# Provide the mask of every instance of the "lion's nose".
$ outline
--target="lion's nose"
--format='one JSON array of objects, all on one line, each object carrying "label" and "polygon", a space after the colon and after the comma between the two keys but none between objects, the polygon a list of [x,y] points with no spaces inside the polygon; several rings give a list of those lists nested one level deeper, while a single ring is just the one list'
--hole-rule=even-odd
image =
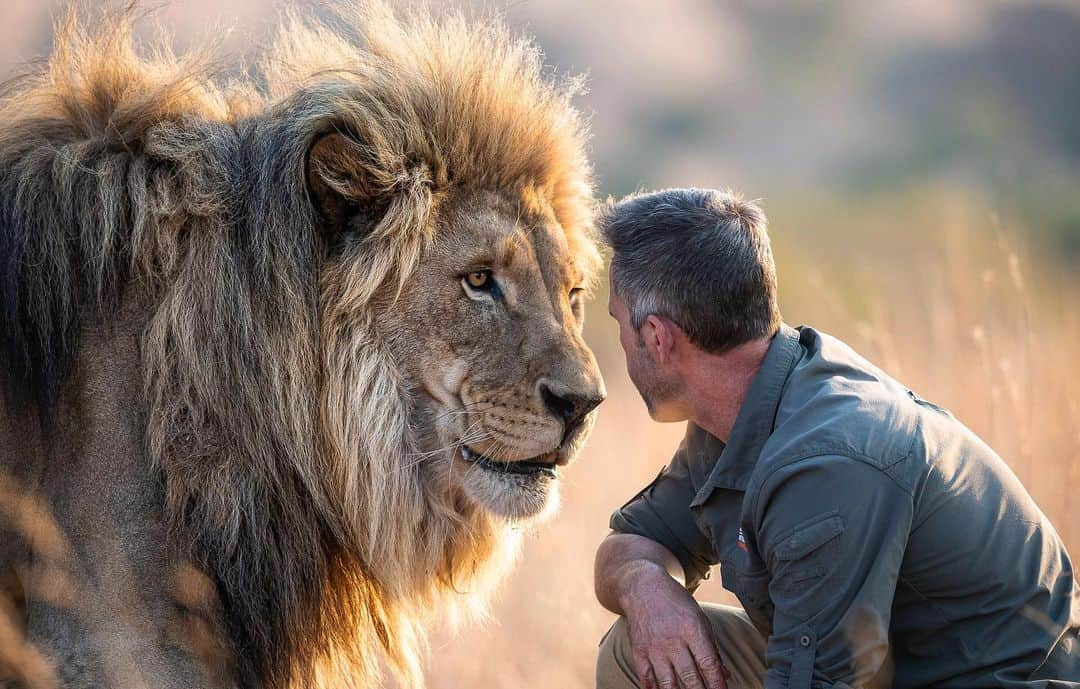
[{"label": "lion's nose", "polygon": [[556,393],[547,384],[541,384],[540,389],[542,398],[547,409],[564,423],[563,443],[565,442],[582,423],[588,414],[604,400],[604,393],[600,392],[597,396],[588,396],[569,393]]}]

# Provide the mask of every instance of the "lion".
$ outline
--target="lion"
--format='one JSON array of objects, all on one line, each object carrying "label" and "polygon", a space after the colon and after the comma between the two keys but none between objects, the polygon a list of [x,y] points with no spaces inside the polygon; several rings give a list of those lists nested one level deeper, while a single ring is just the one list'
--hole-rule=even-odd
[{"label": "lion", "polygon": [[370,687],[388,667],[404,686],[421,686],[424,633],[434,618],[477,609],[510,565],[521,529],[555,509],[559,477],[584,443],[605,393],[595,359],[582,338],[584,300],[600,264],[591,226],[593,190],[585,124],[572,103],[579,81],[545,76],[538,48],[494,19],[395,12],[378,2],[361,2],[327,20],[285,14],[277,38],[258,60],[240,69],[202,49],[177,56],[161,45],[139,50],[128,11],[91,21],[72,12],[58,24],[51,58],[5,86],[0,111],[0,595],[0,684],[24,687]]}]

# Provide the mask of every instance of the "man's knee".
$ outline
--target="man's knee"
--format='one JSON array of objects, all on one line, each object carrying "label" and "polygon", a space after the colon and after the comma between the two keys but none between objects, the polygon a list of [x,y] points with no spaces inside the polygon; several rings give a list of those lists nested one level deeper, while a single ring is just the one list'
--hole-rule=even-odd
[{"label": "man's knee", "polygon": [[763,685],[766,668],[764,658],[766,639],[754,626],[743,610],[730,606],[705,603],[702,608],[712,628],[713,633],[721,658],[732,675],[728,682],[728,687],[755,688]]},{"label": "man's knee", "polygon": [[603,636],[599,645],[599,654],[602,656],[609,656],[629,648],[629,643],[628,626],[625,617],[619,617],[615,622]]},{"label": "man's knee", "polygon": [[[765,671],[764,656],[765,640],[741,609],[730,606],[707,604],[702,604],[702,609],[711,625],[721,658],[732,676],[728,683],[728,687],[749,688],[762,687]],[[596,689],[640,689],[626,620],[621,616],[601,640],[597,660]]]},{"label": "man's knee", "polygon": [[620,616],[601,640],[598,650],[596,680],[597,689],[628,689],[640,686],[636,676],[626,619]]}]

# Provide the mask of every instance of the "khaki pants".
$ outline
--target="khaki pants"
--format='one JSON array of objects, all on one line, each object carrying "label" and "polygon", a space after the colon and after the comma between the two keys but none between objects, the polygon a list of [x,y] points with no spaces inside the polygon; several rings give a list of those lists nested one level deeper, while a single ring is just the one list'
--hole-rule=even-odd
[{"label": "khaki pants", "polygon": [[[704,603],[702,607],[712,626],[722,660],[732,676],[728,681],[729,689],[759,688],[763,686],[766,670],[764,659],[766,640],[753,625],[742,610],[734,607]],[[641,689],[642,685],[637,678],[625,618],[619,618],[601,641],[597,664],[596,689]]]}]

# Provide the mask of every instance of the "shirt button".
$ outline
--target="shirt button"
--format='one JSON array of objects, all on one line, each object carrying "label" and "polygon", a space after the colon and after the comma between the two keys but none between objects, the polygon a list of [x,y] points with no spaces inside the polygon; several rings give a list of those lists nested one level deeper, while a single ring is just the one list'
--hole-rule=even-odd
[{"label": "shirt button", "polygon": [[811,638],[807,635],[802,635],[799,639],[800,646],[804,647],[809,647],[811,643]]}]

